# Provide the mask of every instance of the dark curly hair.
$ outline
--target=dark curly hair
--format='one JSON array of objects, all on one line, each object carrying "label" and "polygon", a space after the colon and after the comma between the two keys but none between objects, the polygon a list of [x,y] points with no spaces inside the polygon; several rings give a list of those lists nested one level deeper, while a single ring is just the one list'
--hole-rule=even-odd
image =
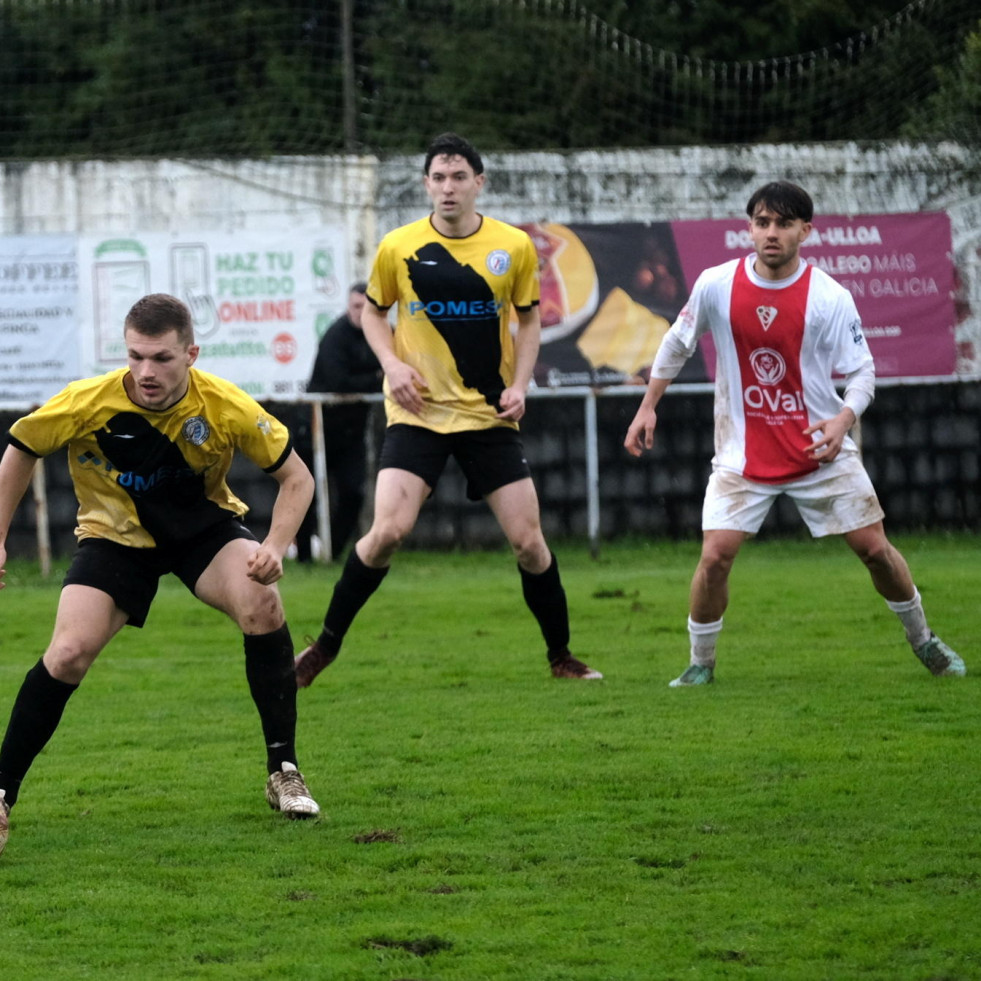
[{"label": "dark curly hair", "polygon": [[438,156],[452,157],[457,156],[461,157],[469,163],[476,175],[482,174],[484,169],[482,160],[478,152],[470,142],[454,133],[447,132],[436,137],[428,147],[424,164],[423,173],[428,176],[430,167],[434,158]]}]

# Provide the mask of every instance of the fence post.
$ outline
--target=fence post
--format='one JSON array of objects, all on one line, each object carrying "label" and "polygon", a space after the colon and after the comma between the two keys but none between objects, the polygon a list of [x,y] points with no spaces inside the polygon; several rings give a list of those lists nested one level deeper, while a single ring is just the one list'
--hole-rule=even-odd
[{"label": "fence post", "polygon": [[594,559],[598,557],[599,550],[600,511],[597,418],[597,398],[595,390],[589,388],[584,395],[584,411],[586,467],[587,513],[587,529],[590,546],[590,554]]},{"label": "fence post", "polygon": [[323,405],[320,401],[310,403],[311,419],[311,432],[313,447],[314,476],[316,487],[316,503],[318,536],[321,542],[321,561],[328,563],[333,560],[333,546],[330,529],[329,490],[327,474],[325,437],[323,425]]},{"label": "fence post", "polygon": [[43,459],[39,459],[34,468],[32,476],[32,487],[36,518],[36,536],[40,569],[41,575],[46,578],[51,572],[51,549],[49,520],[46,491],[45,471]]}]

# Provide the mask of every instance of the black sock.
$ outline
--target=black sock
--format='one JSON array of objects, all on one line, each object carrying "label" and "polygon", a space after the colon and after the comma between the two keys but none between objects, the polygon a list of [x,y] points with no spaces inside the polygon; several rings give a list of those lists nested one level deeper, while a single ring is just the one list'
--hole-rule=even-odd
[{"label": "black sock", "polygon": [[47,743],[57,728],[68,700],[79,686],[56,680],[50,674],[40,659],[28,672],[16,698],[0,751],[0,787],[6,791],[5,801],[11,806],[16,802],[21,782],[34,760]]},{"label": "black sock", "polygon": [[567,599],[560,578],[556,556],[550,553],[552,561],[549,567],[541,574],[530,573],[519,566],[525,602],[538,622],[547,647],[549,660],[554,661],[567,656],[570,633]]},{"label": "black sock", "polygon": [[295,744],[297,687],[294,670],[293,648],[289,627],[285,624],[277,630],[263,635],[244,635],[246,674],[252,697],[259,713],[267,749],[267,765],[269,773],[280,771],[283,762],[296,763]]},{"label": "black sock", "polygon": [[389,571],[389,567],[377,569],[366,566],[358,557],[356,549],[352,549],[347,558],[340,578],[335,585],[330,603],[325,616],[323,631],[318,639],[318,644],[324,652],[336,654],[339,650],[345,634],[358,613],[378,587]]}]

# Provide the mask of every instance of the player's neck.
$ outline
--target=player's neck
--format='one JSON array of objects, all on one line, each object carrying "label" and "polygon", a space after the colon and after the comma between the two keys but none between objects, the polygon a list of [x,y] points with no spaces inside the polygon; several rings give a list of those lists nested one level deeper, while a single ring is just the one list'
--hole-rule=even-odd
[{"label": "player's neck", "polygon": [[450,219],[441,216],[433,212],[430,217],[431,226],[441,235],[449,238],[462,238],[470,236],[481,228],[483,217],[480,213],[475,211]]},{"label": "player's neck", "polygon": [[777,282],[792,278],[799,270],[801,262],[800,256],[796,255],[790,260],[779,266],[769,266],[765,264],[757,257],[752,264],[752,269],[759,278],[768,281]]}]

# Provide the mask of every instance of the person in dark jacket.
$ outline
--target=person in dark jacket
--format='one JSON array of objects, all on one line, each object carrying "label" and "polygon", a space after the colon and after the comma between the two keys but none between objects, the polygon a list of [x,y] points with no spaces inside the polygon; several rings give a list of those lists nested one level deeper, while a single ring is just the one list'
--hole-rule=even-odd
[{"label": "person in dark jacket", "polygon": [[[371,409],[370,402],[323,406],[326,462],[329,487],[331,552],[334,557],[340,555],[354,536],[365,497],[366,465],[365,431]],[[366,283],[357,281],[350,288],[346,312],[334,321],[321,339],[307,388],[310,393],[371,393],[381,391],[383,376],[378,361],[364,337],[361,325],[361,316],[365,302]],[[310,559],[310,537],[315,527],[315,511],[311,508],[297,541],[298,558],[303,562]]]}]

